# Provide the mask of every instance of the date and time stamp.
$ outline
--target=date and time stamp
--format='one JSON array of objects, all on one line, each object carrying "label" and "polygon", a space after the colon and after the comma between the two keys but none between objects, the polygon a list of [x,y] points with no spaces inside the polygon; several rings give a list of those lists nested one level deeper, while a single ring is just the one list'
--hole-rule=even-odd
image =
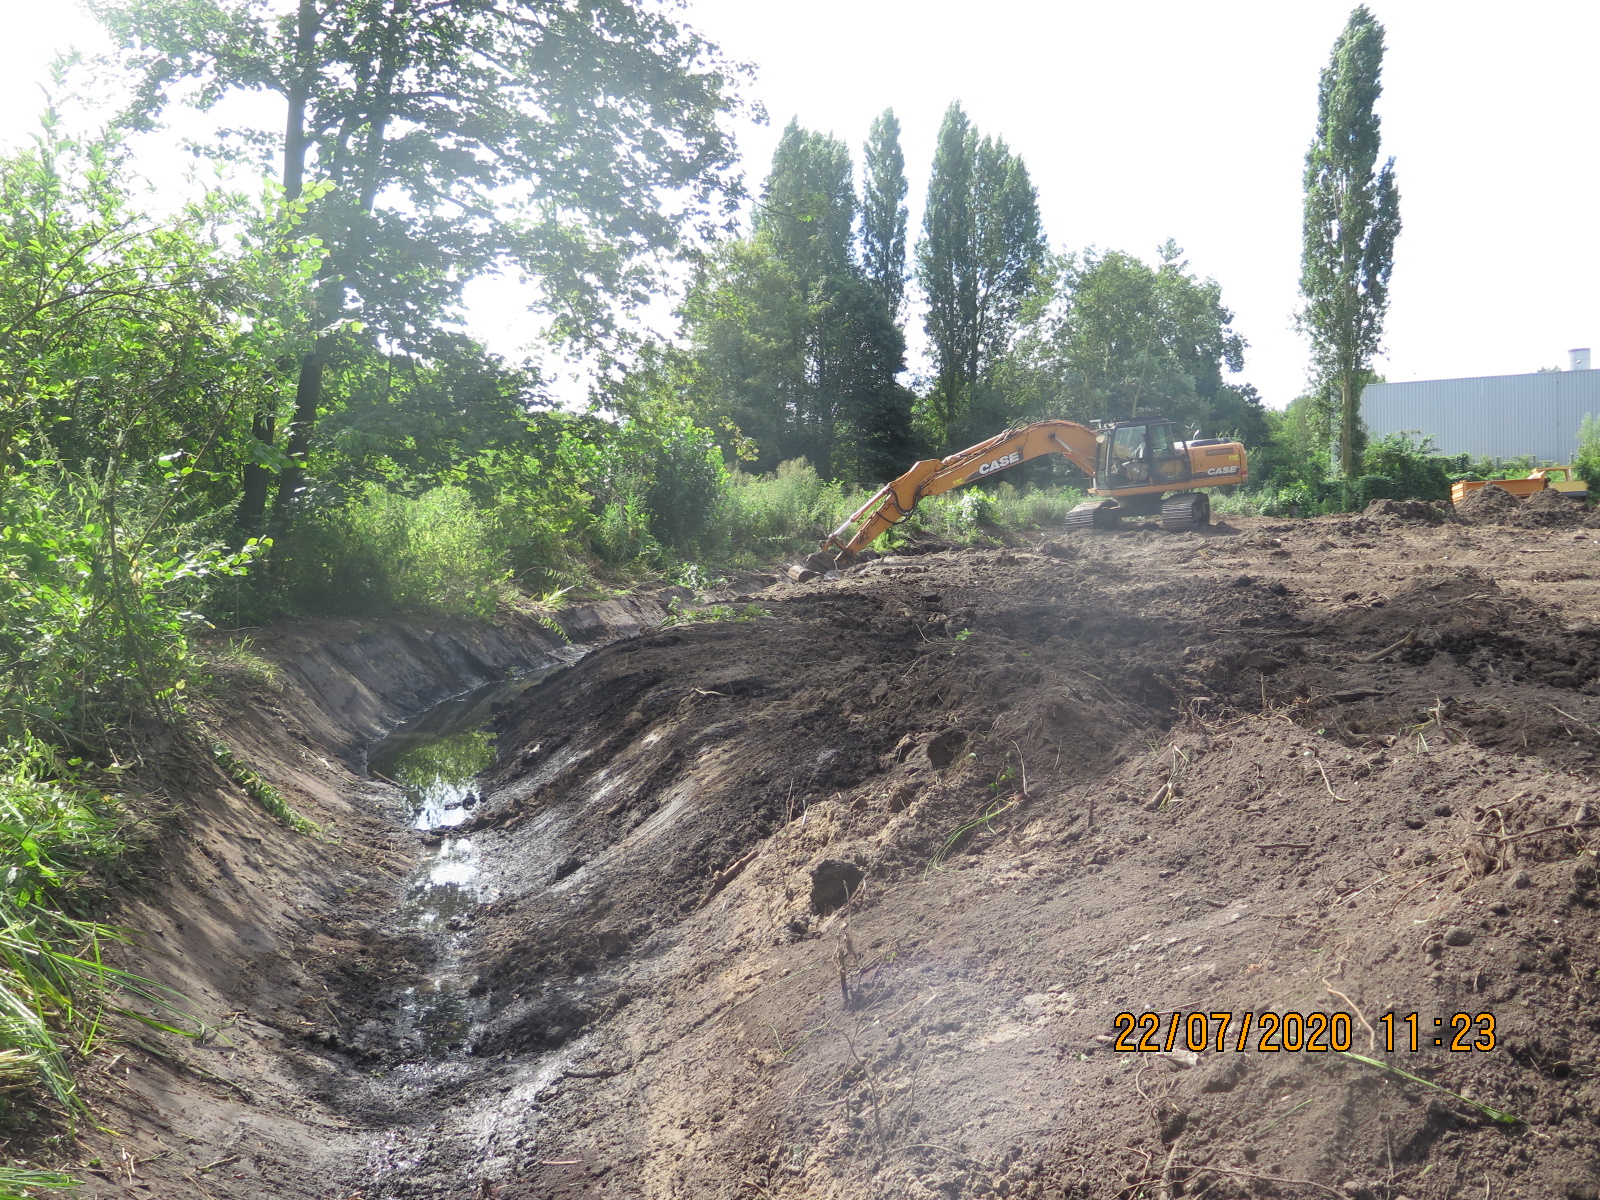
[{"label": "date and time stamp", "polygon": [[[1345,1012],[1189,1011],[1116,1013],[1113,1024],[1117,1034],[1111,1047],[1118,1052],[1169,1053],[1179,1048],[1193,1052],[1343,1052],[1350,1049],[1355,1032],[1351,1016]],[[1402,1051],[1417,1052],[1432,1048],[1461,1052],[1487,1052],[1496,1049],[1496,1018],[1489,1012],[1457,1012],[1428,1019],[1414,1012],[1386,1012],[1362,1031],[1370,1033],[1370,1042],[1389,1052]]]}]

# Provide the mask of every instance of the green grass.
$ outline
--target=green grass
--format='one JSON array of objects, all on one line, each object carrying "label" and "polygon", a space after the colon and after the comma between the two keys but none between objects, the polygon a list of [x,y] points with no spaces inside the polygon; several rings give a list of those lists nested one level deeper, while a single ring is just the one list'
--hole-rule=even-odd
[{"label": "green grass", "polygon": [[1334,1051],[1343,1057],[1393,1075],[1450,1097],[1478,1111],[1495,1123],[1507,1126],[1514,1126],[1522,1123],[1520,1118],[1515,1115],[1459,1094],[1412,1073],[1376,1059],[1350,1051]]},{"label": "green grass", "polygon": [[667,613],[660,624],[664,627],[697,623],[720,622],[742,622],[758,620],[772,616],[771,611],[754,603],[737,606],[718,604],[699,606],[683,603],[675,596],[669,603]]},{"label": "green grass", "polygon": [[[824,481],[804,459],[782,463],[774,473],[760,476],[734,473],[720,497],[705,544],[706,559],[754,567],[816,550],[823,539],[867,500],[872,491]],[[1058,524],[1085,496],[1075,488],[1055,487],[1024,490],[1003,482],[996,489],[963,488],[923,500],[907,521],[879,539],[874,548],[889,552],[918,532],[961,545],[996,545],[1010,534]]]},{"label": "green grass", "polygon": [[[47,748],[25,742],[13,743],[14,760],[0,771],[0,1124],[10,1116],[14,1106],[38,1109],[46,1097],[70,1125],[86,1113],[74,1076],[75,1065],[112,1037],[106,1019],[114,1015],[185,1036],[197,1036],[204,1028],[188,1016],[179,994],[104,961],[106,946],[127,941],[125,931],[66,912],[85,908],[100,890],[96,874],[110,866],[125,850],[124,823],[116,797],[80,786],[67,786],[39,776],[55,762]],[[0,1200],[17,1200],[28,1189],[60,1189],[73,1185],[68,1176],[14,1164],[0,1166]]]},{"label": "green grass", "polygon": [[30,1200],[27,1190],[56,1190],[71,1189],[78,1186],[78,1181],[69,1176],[57,1172],[0,1166],[0,1200]]},{"label": "green grass", "polygon": [[212,755],[230,779],[267,812],[296,832],[313,836],[319,835],[322,831],[320,826],[295,811],[278,791],[235,755],[225,743],[217,742],[211,746]]}]

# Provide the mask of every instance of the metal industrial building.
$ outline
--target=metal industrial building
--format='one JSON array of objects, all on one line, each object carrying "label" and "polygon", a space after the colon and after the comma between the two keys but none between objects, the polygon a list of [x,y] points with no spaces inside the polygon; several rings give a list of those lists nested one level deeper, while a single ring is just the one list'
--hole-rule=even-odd
[{"label": "metal industrial building", "polygon": [[1569,370],[1502,376],[1373,384],[1363,390],[1361,416],[1373,438],[1400,431],[1432,435],[1436,452],[1502,458],[1529,456],[1544,462],[1568,463],[1576,453],[1579,427],[1584,415],[1600,416],[1600,371],[1590,370],[1588,349],[1569,351]]}]

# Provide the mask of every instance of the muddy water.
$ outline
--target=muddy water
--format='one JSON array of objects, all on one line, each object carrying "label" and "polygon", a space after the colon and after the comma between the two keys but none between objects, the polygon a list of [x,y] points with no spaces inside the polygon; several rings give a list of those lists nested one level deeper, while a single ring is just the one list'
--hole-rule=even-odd
[{"label": "muddy water", "polygon": [[566,665],[562,663],[450,699],[409,722],[369,750],[369,774],[401,787],[411,828],[433,836],[404,888],[398,923],[433,942],[435,959],[426,979],[396,997],[393,1035],[405,1053],[439,1058],[469,1048],[473,1027],[487,1015],[487,997],[474,992],[474,981],[464,968],[459,934],[475,909],[498,895],[493,882],[486,878],[476,839],[451,832],[466,822],[479,800],[476,777],[494,762],[494,736],[485,728],[498,710]]}]

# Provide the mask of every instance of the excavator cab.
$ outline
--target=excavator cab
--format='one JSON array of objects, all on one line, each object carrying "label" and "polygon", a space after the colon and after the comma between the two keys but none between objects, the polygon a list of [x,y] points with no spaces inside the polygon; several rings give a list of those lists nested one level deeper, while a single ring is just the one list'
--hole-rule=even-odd
[{"label": "excavator cab", "polygon": [[1099,459],[1095,492],[1102,494],[1144,490],[1167,491],[1187,486],[1192,476],[1190,456],[1178,437],[1175,422],[1152,416],[1145,419],[1119,422],[1105,428],[1098,436]]}]

